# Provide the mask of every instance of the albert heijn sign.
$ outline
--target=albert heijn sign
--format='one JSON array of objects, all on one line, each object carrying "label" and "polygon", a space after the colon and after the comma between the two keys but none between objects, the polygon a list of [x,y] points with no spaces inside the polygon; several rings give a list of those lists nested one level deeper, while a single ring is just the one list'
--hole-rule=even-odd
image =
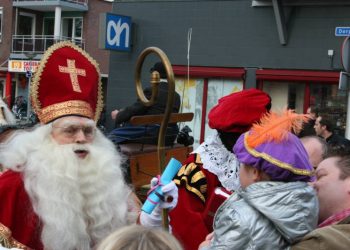
[{"label": "albert heijn sign", "polygon": [[9,60],[8,65],[8,71],[11,72],[25,73],[26,72],[36,72],[37,69],[39,65],[39,61],[23,60]]},{"label": "albert heijn sign", "polygon": [[101,13],[100,16],[99,42],[99,47],[103,49],[122,51],[129,52],[131,49],[131,38],[132,22],[131,17],[127,16],[120,15],[108,13]]}]

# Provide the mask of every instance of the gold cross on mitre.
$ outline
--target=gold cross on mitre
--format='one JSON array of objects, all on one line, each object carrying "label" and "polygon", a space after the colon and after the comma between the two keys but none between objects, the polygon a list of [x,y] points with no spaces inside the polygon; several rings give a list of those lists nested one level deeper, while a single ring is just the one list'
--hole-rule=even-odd
[{"label": "gold cross on mitre", "polygon": [[64,73],[68,73],[70,76],[71,82],[73,87],[73,91],[77,92],[81,92],[81,90],[78,79],[78,75],[82,76],[86,76],[86,72],[84,69],[80,69],[75,67],[75,60],[67,59],[67,67],[66,67],[59,65],[59,72]]}]

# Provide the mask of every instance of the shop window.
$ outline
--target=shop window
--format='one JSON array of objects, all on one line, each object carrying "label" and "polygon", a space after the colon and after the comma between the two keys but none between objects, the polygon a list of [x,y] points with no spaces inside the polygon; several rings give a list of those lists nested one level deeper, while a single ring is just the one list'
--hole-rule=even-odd
[{"label": "shop window", "polygon": [[264,81],[263,87],[263,91],[269,94],[272,100],[272,111],[279,111],[287,107],[294,110],[299,113],[303,113],[304,93],[305,84],[300,82],[296,83],[297,82],[275,81]]},{"label": "shop window", "polygon": [[294,110],[299,113],[303,113],[304,95],[305,84],[301,83],[289,83],[288,86],[288,103],[287,107]]},{"label": "shop window", "polygon": [[203,95],[204,79],[191,79],[177,78],[175,82],[175,87],[177,91],[181,97],[181,112],[185,113],[188,112],[194,112],[194,117],[192,121],[183,124],[179,124],[180,128],[187,125],[193,130],[191,134],[194,138],[195,145],[199,145],[200,138],[201,124],[201,120]]},{"label": "shop window", "polygon": [[[243,88],[243,81],[239,79],[209,79],[205,78],[193,79],[187,79],[178,77],[175,84],[176,90],[181,96],[181,112],[194,112],[194,117],[192,121],[180,125],[180,129],[187,124],[192,130],[192,134],[191,134],[194,138],[194,147],[199,146],[201,138],[201,130],[203,107],[203,98],[207,97],[204,101],[206,103],[205,128],[205,138],[211,135],[215,132],[208,126],[208,114],[212,107],[215,106],[220,98],[231,93],[241,91]],[[206,81],[207,83],[207,91],[205,96],[203,92],[206,88],[204,86]]]},{"label": "shop window", "polygon": [[214,130],[209,127],[208,122],[209,122],[208,118],[208,114],[211,109],[217,104],[220,98],[229,94],[243,90],[243,81],[239,79],[210,79],[208,80],[207,103],[206,115],[205,130],[205,137],[207,137],[213,134]]},{"label": "shop window", "polygon": [[335,133],[339,134],[344,136],[345,132],[346,125],[347,107],[347,92],[345,91],[339,90],[337,85],[313,84],[310,88],[310,105],[317,107],[320,111],[320,115],[325,114],[332,117],[335,127]]},{"label": "shop window", "polygon": [[214,132],[208,125],[208,113],[213,106],[217,104],[218,100],[222,97],[231,93],[243,90],[243,81],[245,70],[241,68],[231,68],[211,67],[193,66],[189,67],[177,65],[173,65],[173,69],[176,76],[175,83],[176,91],[180,94],[182,101],[181,112],[194,112],[194,119],[190,122],[184,124],[180,124],[180,128],[187,125],[193,130],[192,135],[194,138],[194,147],[197,147],[203,140]]}]

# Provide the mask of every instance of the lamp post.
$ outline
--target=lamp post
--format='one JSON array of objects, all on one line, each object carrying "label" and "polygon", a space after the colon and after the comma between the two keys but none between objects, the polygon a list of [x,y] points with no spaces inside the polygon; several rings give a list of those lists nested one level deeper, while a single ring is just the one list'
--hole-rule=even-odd
[{"label": "lamp post", "polygon": [[26,76],[28,80],[28,84],[27,97],[27,111],[26,118],[27,116],[27,121],[29,121],[31,111],[30,94],[30,88],[32,75],[32,71],[26,71]]},{"label": "lamp post", "polygon": [[[29,65],[27,69],[26,70],[26,76],[28,80],[27,97],[27,112],[26,117],[27,115],[27,121],[29,121],[31,112],[30,94],[30,90],[31,80],[33,72],[33,68],[30,62]],[[37,54],[34,52],[28,52],[24,53],[26,57],[27,57],[29,61],[33,61],[31,60],[36,57]]]}]

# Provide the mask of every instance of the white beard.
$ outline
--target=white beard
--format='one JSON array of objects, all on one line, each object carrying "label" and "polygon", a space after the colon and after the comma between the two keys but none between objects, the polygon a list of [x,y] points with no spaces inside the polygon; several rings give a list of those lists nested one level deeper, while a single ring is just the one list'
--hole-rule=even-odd
[{"label": "white beard", "polygon": [[[43,224],[41,239],[45,249],[56,250],[90,249],[98,243],[105,237],[116,229],[127,224],[128,210],[128,197],[131,191],[125,184],[120,166],[121,162],[121,157],[116,151],[113,144],[109,141],[98,131],[96,138],[92,144],[82,146],[77,144],[59,145],[51,139],[49,125],[39,127],[33,132],[22,134],[14,138],[14,142],[8,145],[6,159],[12,158],[8,153],[21,143],[20,149],[16,149],[16,160],[5,161],[4,165],[9,167],[16,171],[23,171],[25,188],[31,199],[34,210]],[[85,159],[79,159],[73,150],[84,147],[90,152]]]}]

